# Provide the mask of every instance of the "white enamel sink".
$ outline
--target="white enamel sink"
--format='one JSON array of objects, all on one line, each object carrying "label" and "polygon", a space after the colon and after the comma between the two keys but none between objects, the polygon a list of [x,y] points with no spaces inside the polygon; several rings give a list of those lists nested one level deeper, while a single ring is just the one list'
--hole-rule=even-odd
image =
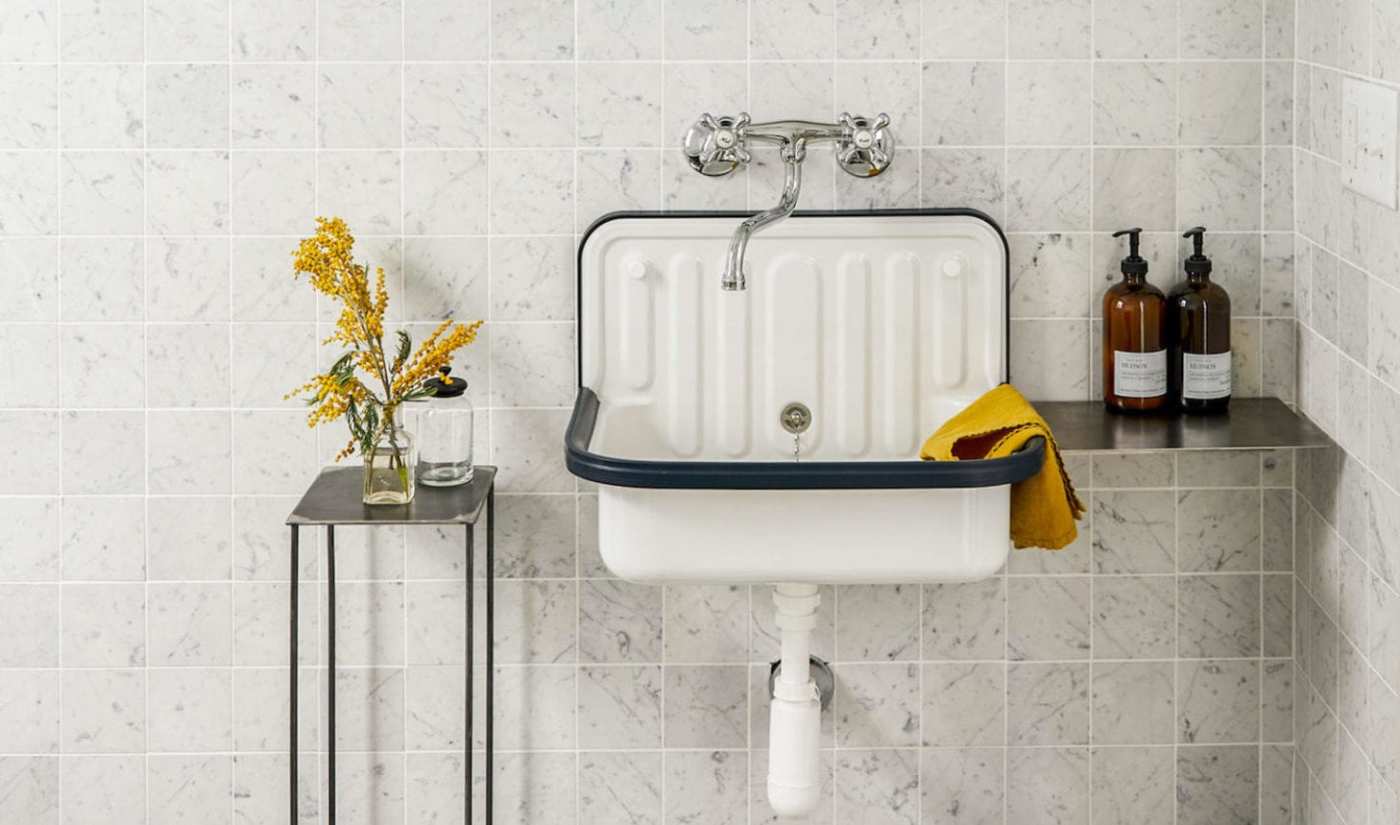
[{"label": "white enamel sink", "polygon": [[[993,574],[1009,553],[1009,485],[1040,469],[1043,444],[1000,460],[934,463],[917,459],[922,440],[962,407],[1007,378],[1007,247],[992,220],[968,210],[798,214],[757,237],[750,246],[748,290],[722,292],[719,275],[737,214],[621,214],[604,217],[587,232],[579,251],[580,389],[565,448],[570,471],[599,485],[599,545],[606,565],[621,577],[641,581],[860,583],[967,580]],[[810,427],[800,435],[800,461],[779,414],[794,401],[810,409]]]}]

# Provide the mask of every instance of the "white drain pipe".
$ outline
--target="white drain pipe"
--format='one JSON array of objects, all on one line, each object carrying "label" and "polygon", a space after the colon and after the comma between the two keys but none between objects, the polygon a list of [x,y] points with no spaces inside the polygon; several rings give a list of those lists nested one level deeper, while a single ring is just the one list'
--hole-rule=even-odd
[{"label": "white drain pipe", "polygon": [[774,586],[775,623],[781,635],[781,667],[773,688],[770,716],[768,796],[772,809],[780,817],[802,816],[814,810],[819,802],[820,691],[810,675],[809,660],[811,638],[820,601],[817,585],[779,584]]}]

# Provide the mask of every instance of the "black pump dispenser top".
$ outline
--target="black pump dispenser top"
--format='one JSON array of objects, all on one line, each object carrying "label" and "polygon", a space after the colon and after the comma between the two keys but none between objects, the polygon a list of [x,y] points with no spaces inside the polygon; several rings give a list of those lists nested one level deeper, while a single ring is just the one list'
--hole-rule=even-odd
[{"label": "black pump dispenser top", "polygon": [[1140,256],[1139,252],[1141,228],[1132,228],[1118,231],[1113,234],[1115,238],[1125,235],[1129,235],[1129,255],[1121,260],[1120,267],[1122,273],[1126,276],[1145,276],[1148,272],[1148,262]]},{"label": "black pump dispenser top", "polygon": [[1212,270],[1212,261],[1203,254],[1203,238],[1206,228],[1201,226],[1196,226],[1183,233],[1182,237],[1193,238],[1193,254],[1185,260],[1185,270],[1188,276],[1208,276]]},{"label": "black pump dispenser top", "polygon": [[464,394],[468,386],[467,382],[464,378],[450,376],[451,366],[445,365],[438,368],[439,376],[423,381],[424,386],[432,390],[432,398],[456,398]]}]

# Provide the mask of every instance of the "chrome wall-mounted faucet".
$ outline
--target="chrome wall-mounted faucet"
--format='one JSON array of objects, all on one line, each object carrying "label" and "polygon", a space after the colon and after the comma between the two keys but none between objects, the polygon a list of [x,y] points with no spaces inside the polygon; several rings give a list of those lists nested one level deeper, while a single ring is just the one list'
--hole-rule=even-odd
[{"label": "chrome wall-mounted faucet", "polygon": [[843,170],[856,177],[874,177],[890,166],[895,144],[888,115],[882,113],[874,119],[843,113],[835,124],[788,119],[753,124],[748,114],[715,117],[706,112],[686,133],[682,147],[691,167],[702,174],[717,177],[727,175],[751,161],[750,144],[776,145],[785,165],[784,184],[778,205],[744,219],[736,229],[730,243],[721,282],[724,290],[742,290],[746,288],[745,255],[749,238],[756,232],[789,216],[796,207],[801,187],[801,167],[809,143],[834,142],[837,161]]}]

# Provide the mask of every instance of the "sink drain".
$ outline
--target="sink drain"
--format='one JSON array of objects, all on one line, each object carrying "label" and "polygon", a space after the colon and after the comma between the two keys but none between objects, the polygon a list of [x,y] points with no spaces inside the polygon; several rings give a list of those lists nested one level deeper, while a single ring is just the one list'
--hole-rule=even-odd
[{"label": "sink drain", "polygon": [[803,433],[810,427],[812,415],[808,407],[799,402],[793,402],[786,405],[780,413],[780,424],[788,432],[795,435]]}]

